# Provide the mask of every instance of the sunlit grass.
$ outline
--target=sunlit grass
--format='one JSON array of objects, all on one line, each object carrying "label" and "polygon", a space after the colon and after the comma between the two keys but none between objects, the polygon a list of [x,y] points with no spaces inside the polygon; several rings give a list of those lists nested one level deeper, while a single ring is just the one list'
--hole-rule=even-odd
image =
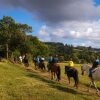
[{"label": "sunlit grass", "polygon": [[[49,80],[49,79],[42,76],[41,75],[42,72],[41,71],[39,75],[36,71],[30,71],[30,72],[25,70],[24,67],[19,67],[19,65],[14,65],[10,63],[6,62],[0,62],[0,100],[96,100],[100,99],[97,95],[93,95],[93,97],[91,94],[85,93],[79,91],[80,89],[78,90],[70,86],[70,87],[63,83],[58,83],[54,81]],[[85,75],[83,78],[80,74],[80,71],[79,72],[80,81],[81,83],[79,84],[86,85],[88,84],[88,77]],[[66,80],[64,81],[67,81],[67,78],[65,74],[64,73],[64,66],[67,64],[63,63],[61,64],[62,74],[62,78],[63,76]],[[80,70],[79,66],[80,65],[76,65],[77,69]],[[45,72],[46,74],[48,73],[46,72]],[[100,86],[100,84],[97,85]]]}]

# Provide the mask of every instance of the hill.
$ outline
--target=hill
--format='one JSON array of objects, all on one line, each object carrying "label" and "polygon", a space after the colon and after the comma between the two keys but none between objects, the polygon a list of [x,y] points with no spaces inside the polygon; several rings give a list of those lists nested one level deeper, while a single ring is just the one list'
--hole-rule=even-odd
[{"label": "hill", "polygon": [[43,72],[32,70],[28,71],[24,69],[23,65],[15,65],[11,63],[7,62],[0,62],[0,100],[98,100],[100,99],[97,95],[93,94],[88,94],[90,93],[86,92],[85,93],[72,87],[65,86],[67,85],[63,83],[58,83],[54,81],[49,80],[48,75],[47,77],[48,73],[46,72],[43,73]]}]

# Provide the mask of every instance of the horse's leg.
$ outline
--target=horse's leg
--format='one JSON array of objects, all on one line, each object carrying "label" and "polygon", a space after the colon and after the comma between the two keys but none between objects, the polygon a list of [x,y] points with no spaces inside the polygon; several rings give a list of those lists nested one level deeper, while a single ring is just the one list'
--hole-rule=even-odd
[{"label": "horse's leg", "polygon": [[74,82],[74,87],[78,88],[78,82],[76,78],[74,76],[74,80],[75,84]]},{"label": "horse's leg", "polygon": [[95,82],[93,80],[92,82],[94,87],[95,87],[97,95],[98,93],[99,95],[99,91],[97,87]]},{"label": "horse's leg", "polygon": [[91,81],[89,86],[88,91],[89,92],[92,85],[92,81]]},{"label": "horse's leg", "polygon": [[54,78],[56,81],[56,72],[54,72]]},{"label": "horse's leg", "polygon": [[56,81],[59,81],[60,80],[60,76],[58,72],[56,72]]},{"label": "horse's leg", "polygon": [[45,65],[43,62],[43,70],[45,71],[46,70]]},{"label": "horse's leg", "polygon": [[67,85],[71,84],[70,83],[70,77],[68,77],[68,81]]},{"label": "horse's leg", "polygon": [[55,80],[58,81],[58,75],[56,71],[55,74]]},{"label": "horse's leg", "polygon": [[51,72],[51,80],[53,80],[53,72]]},{"label": "horse's leg", "polygon": [[60,81],[60,73],[56,73],[57,79],[57,81]]},{"label": "horse's leg", "polygon": [[34,62],[35,68],[36,70],[36,62]]}]

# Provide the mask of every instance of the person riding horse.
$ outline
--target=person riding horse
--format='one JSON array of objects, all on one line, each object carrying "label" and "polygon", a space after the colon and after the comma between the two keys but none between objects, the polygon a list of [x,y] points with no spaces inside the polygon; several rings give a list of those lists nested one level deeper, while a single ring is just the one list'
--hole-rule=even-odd
[{"label": "person riding horse", "polygon": [[53,75],[55,78],[55,74],[57,76],[57,80],[58,82],[61,78],[60,74],[61,76],[61,72],[60,65],[58,63],[58,55],[55,55],[52,60],[51,67],[51,71],[50,69],[51,73],[51,79],[53,79]]},{"label": "person riding horse", "polygon": [[[74,68],[74,63],[71,57],[68,62],[67,60],[68,64],[67,69],[67,71],[75,69]],[[66,75],[66,72],[65,73]]]},{"label": "person riding horse", "polygon": [[68,80],[68,84],[70,84],[70,77],[74,77],[73,78],[75,82],[74,86],[75,86],[77,89],[79,80],[78,76],[78,72],[76,68],[74,68],[74,61],[73,63],[72,58],[70,58],[70,60],[68,62],[68,66],[65,66],[65,74],[67,74]]},{"label": "person riding horse", "polygon": [[93,63],[92,67],[89,69],[89,77],[93,78],[92,77],[92,71],[99,66],[97,65],[100,65],[100,61],[98,57]]},{"label": "person riding horse", "polygon": [[37,69],[37,56],[34,57],[33,55],[32,60],[35,66],[35,69]]},{"label": "person riding horse", "polygon": [[39,68],[40,58],[41,57],[37,56],[34,58],[35,63],[35,67],[36,69]]},{"label": "person riding horse", "polygon": [[47,64],[48,71],[48,73],[51,69],[53,58],[50,54],[50,57],[48,59],[48,66]]},{"label": "person riding horse", "polygon": [[24,61],[23,59],[25,67],[29,67],[28,56],[27,52],[24,57]]},{"label": "person riding horse", "polygon": [[39,68],[42,68],[40,69],[45,70],[45,63],[44,65],[45,58],[44,57],[40,57],[39,61],[40,59]]},{"label": "person riding horse", "polygon": [[73,63],[72,58],[70,58],[70,60],[68,62],[68,66],[71,68],[75,67],[74,66],[74,61]]}]

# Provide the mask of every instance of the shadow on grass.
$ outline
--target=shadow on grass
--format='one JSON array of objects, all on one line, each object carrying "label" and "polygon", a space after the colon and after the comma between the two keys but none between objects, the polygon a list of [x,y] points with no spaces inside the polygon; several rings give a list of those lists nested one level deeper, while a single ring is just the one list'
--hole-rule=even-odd
[{"label": "shadow on grass", "polygon": [[79,92],[78,91],[67,87],[61,84],[47,79],[42,76],[41,76],[36,73],[32,72],[28,72],[27,75],[29,77],[31,77],[43,82],[46,82],[50,87],[60,90],[60,91],[74,94],[79,94],[77,95],[81,94],[79,95],[85,95],[89,96],[91,94],[87,94]]}]

